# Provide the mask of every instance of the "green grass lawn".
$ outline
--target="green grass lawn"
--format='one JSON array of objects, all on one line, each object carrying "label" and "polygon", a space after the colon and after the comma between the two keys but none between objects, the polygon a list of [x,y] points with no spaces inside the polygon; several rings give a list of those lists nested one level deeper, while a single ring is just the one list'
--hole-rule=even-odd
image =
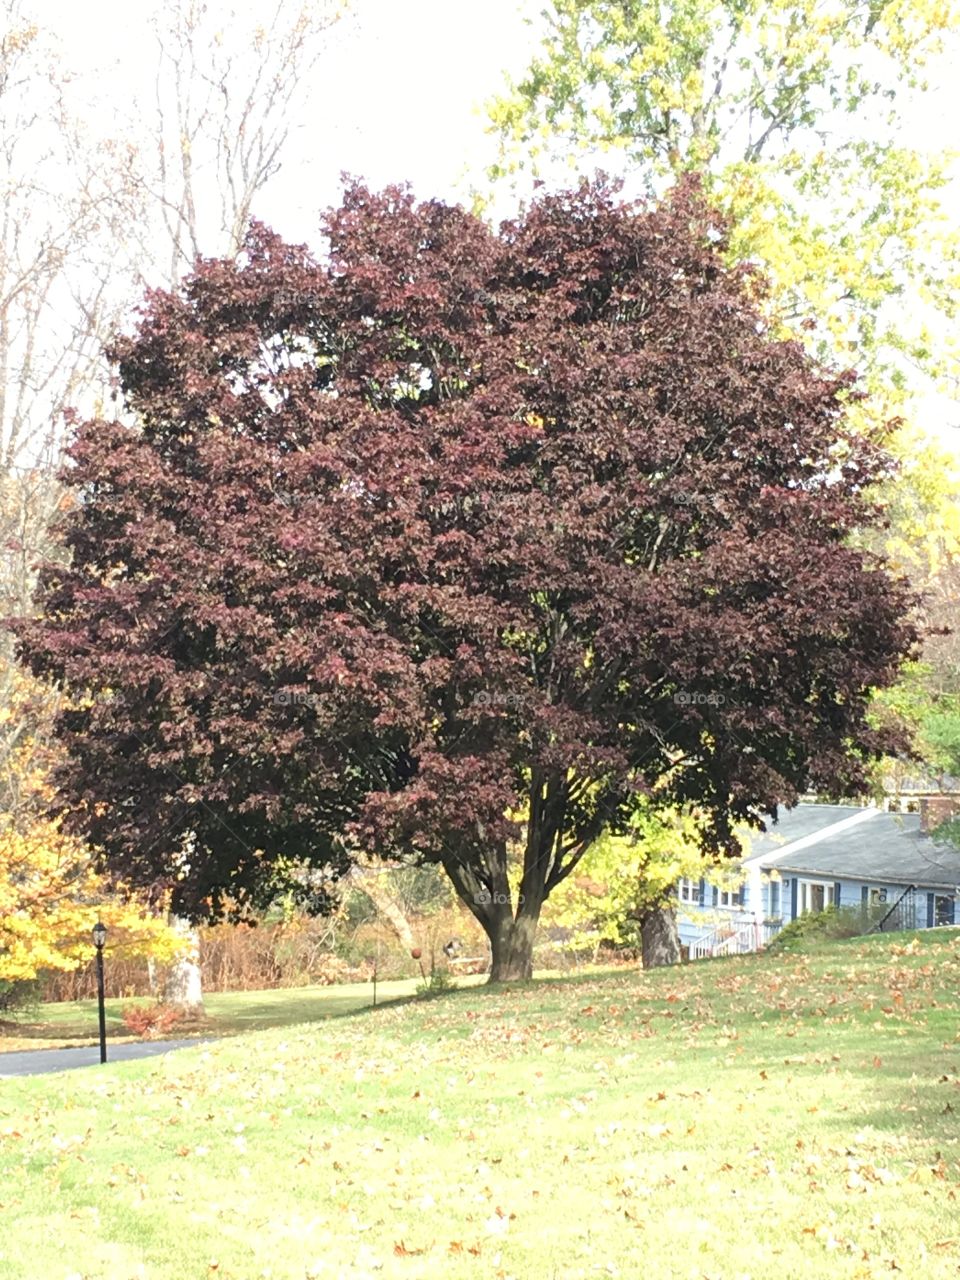
[{"label": "green grass lawn", "polygon": [[[210,994],[204,996],[205,1019],[198,1023],[171,1029],[168,1037],[227,1036],[257,1029],[307,1022],[359,1010],[372,1004],[373,988],[371,982],[286,989]],[[0,1023],[0,1052],[94,1044],[98,1036],[98,1012],[96,1000],[43,1004],[30,1015]],[[109,999],[105,1003],[108,1040],[114,1041],[140,1039],[126,1030],[121,1010],[131,1004],[153,1004],[151,999]],[[377,983],[377,1003],[413,997],[420,978]]]},{"label": "green grass lawn", "polygon": [[278,1027],[153,1060],[0,1083],[0,1277],[28,1280],[292,1280],[347,1278],[571,1280],[600,1276],[740,1280],[908,1276],[928,1280],[960,1274],[960,935],[943,932],[836,943],[806,957],[750,957],[704,962],[673,970],[544,981],[504,990],[472,987],[431,1001],[364,1009],[310,1025]]}]

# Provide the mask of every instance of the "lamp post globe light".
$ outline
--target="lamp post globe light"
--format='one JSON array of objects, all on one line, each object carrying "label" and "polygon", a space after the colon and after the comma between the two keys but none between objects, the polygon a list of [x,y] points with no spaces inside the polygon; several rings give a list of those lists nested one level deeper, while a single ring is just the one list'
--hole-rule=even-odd
[{"label": "lamp post globe light", "polygon": [[96,949],[100,1050],[100,1064],[107,1062],[106,1047],[105,997],[103,950],[108,932],[102,922],[98,921],[91,931]]}]

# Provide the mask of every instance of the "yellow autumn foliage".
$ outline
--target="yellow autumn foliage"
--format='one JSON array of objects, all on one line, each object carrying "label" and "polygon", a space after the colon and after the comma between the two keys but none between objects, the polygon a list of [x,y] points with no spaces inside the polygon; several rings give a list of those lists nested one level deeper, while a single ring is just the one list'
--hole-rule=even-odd
[{"label": "yellow autumn foliage", "polygon": [[24,834],[7,825],[0,829],[0,980],[12,982],[32,979],[45,970],[69,971],[87,963],[94,952],[90,931],[99,918],[107,926],[109,951],[130,956],[150,956],[162,962],[173,959],[182,943],[161,917],[151,914],[139,900],[108,893],[92,866],[90,855],[83,845],[62,833],[56,823],[40,819]]},{"label": "yellow autumn foliage", "polygon": [[639,804],[630,836],[605,834],[592,845],[575,871],[554,890],[543,909],[542,924],[569,929],[575,946],[601,937],[623,944],[635,929],[638,916],[672,900],[673,891],[682,876],[697,879],[706,874],[716,874],[714,864],[702,851],[699,826],[692,812],[673,809],[659,809],[648,803]]}]

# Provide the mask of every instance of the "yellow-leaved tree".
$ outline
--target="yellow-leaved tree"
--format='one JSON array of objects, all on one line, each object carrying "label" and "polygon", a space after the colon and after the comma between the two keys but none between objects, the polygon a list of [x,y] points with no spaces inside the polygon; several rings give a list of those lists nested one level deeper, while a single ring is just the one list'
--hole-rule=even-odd
[{"label": "yellow-leaved tree", "polygon": [[645,969],[679,960],[674,914],[676,888],[681,879],[723,874],[702,854],[699,825],[692,811],[658,807],[649,800],[638,803],[630,836],[604,835],[593,844],[573,874],[556,888],[545,906],[542,922],[545,928],[558,927],[566,931],[573,947],[579,950],[606,940],[618,945],[639,943]]},{"label": "yellow-leaved tree", "polygon": [[89,851],[60,831],[57,823],[39,818],[23,833],[5,823],[0,829],[0,983],[13,984],[32,980],[46,971],[69,971],[88,963],[94,951],[91,940],[91,927],[100,919],[107,927],[111,951],[129,956],[144,956],[166,963],[177,953],[178,940],[168,926],[136,899],[126,899],[115,890],[109,893],[92,867]]},{"label": "yellow-leaved tree", "polygon": [[956,375],[958,354],[953,318],[960,271],[960,237],[949,196],[957,161],[937,123],[936,78],[947,74],[960,46],[960,8],[949,0],[892,0],[888,3],[832,0],[548,0],[539,18],[542,42],[527,68],[488,106],[492,130],[500,139],[500,157],[489,173],[496,180],[558,179],[568,185],[571,167],[584,173],[598,166],[624,175],[632,189],[656,193],[690,168],[701,172],[712,198],[731,218],[730,256],[760,264],[772,281],[774,309],[787,327],[818,322],[808,339],[825,356],[855,365],[893,393],[906,385],[915,366],[933,375]]}]

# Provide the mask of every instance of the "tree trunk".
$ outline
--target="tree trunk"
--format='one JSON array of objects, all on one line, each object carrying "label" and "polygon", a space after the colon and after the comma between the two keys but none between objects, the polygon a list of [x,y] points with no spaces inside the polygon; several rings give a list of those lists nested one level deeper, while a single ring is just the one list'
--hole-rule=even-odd
[{"label": "tree trunk", "polygon": [[537,918],[524,912],[515,920],[508,912],[505,917],[498,920],[489,934],[492,952],[492,960],[489,982],[493,983],[531,980],[533,975],[533,944],[537,926]]},{"label": "tree trunk", "polygon": [[165,1003],[189,1012],[202,1013],[203,1008],[201,971],[199,965],[199,934],[187,920],[171,915],[170,924],[184,938],[184,951],[172,964],[167,977],[164,995]]},{"label": "tree trunk", "polygon": [[[523,856],[523,873],[515,896],[509,883],[509,853],[506,841],[472,849],[473,858],[447,853],[442,859],[442,864],[461,900],[484,930],[491,946],[492,960],[489,981],[495,983],[532,980],[534,942],[543,904],[552,888],[574,869],[589,843],[563,849],[567,860],[559,866],[550,860],[559,843],[562,826],[562,805],[551,804],[549,790],[536,807],[536,820],[530,824]],[[514,896],[517,904],[516,915],[513,910]]]},{"label": "tree trunk", "polygon": [[681,956],[678,930],[675,911],[671,908],[663,907],[652,912],[644,918],[641,926],[642,962],[644,970],[679,963]]}]

